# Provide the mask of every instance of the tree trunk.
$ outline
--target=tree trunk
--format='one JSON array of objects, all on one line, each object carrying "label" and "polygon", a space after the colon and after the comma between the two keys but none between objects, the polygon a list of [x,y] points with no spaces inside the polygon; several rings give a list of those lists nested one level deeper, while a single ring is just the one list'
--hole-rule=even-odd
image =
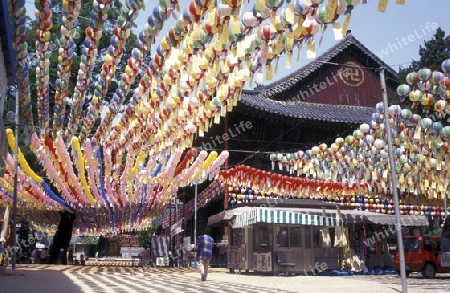
[{"label": "tree trunk", "polygon": [[64,211],[60,213],[61,218],[56,232],[53,238],[53,242],[49,249],[49,253],[50,257],[49,260],[50,264],[57,264],[58,260],[61,256],[63,251],[64,256],[61,263],[63,264],[67,264],[67,257],[65,257],[69,246],[72,234],[74,220],[76,219],[76,214]]}]

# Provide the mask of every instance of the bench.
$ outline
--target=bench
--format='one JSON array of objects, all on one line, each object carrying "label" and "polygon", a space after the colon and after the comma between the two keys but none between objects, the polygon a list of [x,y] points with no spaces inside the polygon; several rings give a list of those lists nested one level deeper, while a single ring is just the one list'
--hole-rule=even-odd
[{"label": "bench", "polygon": [[132,266],[142,266],[142,256],[138,255],[140,256],[132,256]]},{"label": "bench", "polygon": [[283,268],[285,277],[286,276],[288,276],[288,269],[296,266],[296,263],[291,263],[286,261],[286,256],[284,252],[282,251],[276,251],[275,253],[276,261],[277,265]]}]

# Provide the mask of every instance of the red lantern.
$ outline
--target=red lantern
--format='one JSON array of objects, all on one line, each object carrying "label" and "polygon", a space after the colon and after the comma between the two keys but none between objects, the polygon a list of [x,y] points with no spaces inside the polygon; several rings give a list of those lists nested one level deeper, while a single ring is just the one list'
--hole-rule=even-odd
[{"label": "red lantern", "polygon": [[175,32],[175,28],[173,27],[171,28],[170,28],[168,33],[169,37],[173,42],[177,42],[179,40],[179,36],[178,38]]},{"label": "red lantern", "polygon": [[205,33],[209,36],[213,35],[214,34],[213,30],[213,26],[209,23],[205,22],[203,25],[203,29]]},{"label": "red lantern", "polygon": [[272,28],[270,24],[265,24],[261,29],[261,36],[264,41],[268,42],[273,39],[275,38],[276,33]]},{"label": "red lantern", "polygon": [[189,14],[194,21],[197,22],[200,20],[200,10],[195,2],[195,0],[192,0],[189,6],[188,10]]},{"label": "red lantern", "polygon": [[444,142],[443,145],[443,147],[446,153],[450,152],[449,151],[449,147],[448,142]]},{"label": "red lantern", "polygon": [[164,58],[161,56],[155,53],[154,56],[154,60],[155,64],[159,66],[160,67],[162,66],[164,62]]}]

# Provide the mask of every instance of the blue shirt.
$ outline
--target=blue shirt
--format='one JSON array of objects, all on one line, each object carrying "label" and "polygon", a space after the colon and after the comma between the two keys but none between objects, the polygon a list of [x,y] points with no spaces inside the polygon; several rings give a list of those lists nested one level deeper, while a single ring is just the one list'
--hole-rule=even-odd
[{"label": "blue shirt", "polygon": [[211,259],[212,255],[212,250],[214,242],[213,238],[210,236],[205,234],[198,237],[197,242],[199,254],[200,257],[204,257],[208,259]]}]

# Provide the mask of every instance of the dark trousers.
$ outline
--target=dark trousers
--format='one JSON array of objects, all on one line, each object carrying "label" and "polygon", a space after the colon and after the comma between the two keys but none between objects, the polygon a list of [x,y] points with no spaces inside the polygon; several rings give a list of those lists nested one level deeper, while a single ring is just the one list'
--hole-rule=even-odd
[{"label": "dark trousers", "polygon": [[200,258],[200,269],[202,280],[206,280],[207,278],[209,264],[210,260],[209,258],[201,257]]}]

